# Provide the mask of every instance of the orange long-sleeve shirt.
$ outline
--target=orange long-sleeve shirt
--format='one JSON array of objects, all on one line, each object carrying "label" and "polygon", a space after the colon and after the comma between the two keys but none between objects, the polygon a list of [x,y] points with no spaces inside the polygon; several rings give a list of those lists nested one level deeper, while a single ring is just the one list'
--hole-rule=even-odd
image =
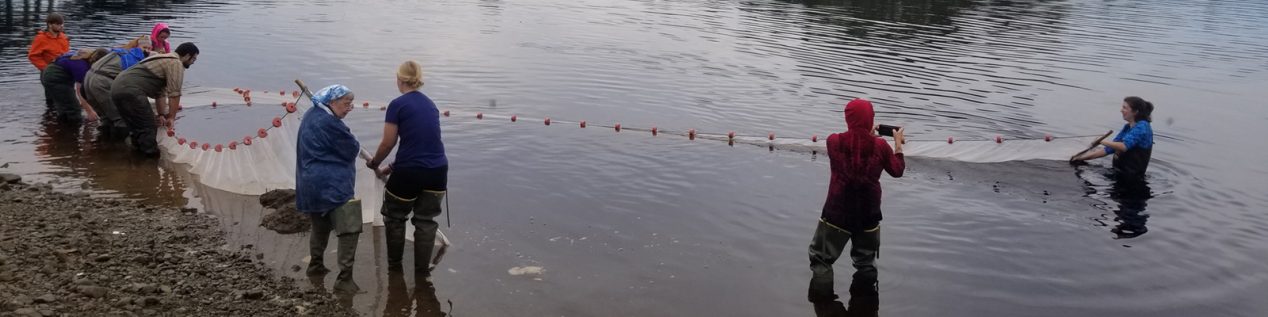
[{"label": "orange long-sleeve shirt", "polygon": [[49,64],[53,62],[57,58],[70,50],[68,37],[63,31],[59,36],[55,37],[44,31],[40,31],[33,40],[28,52],[28,58],[35,67],[41,71]]}]

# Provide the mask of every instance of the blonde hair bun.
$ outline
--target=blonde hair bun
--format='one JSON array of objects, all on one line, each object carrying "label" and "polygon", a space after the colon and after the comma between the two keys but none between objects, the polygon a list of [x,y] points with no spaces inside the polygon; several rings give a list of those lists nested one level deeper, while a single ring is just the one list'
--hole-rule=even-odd
[{"label": "blonde hair bun", "polygon": [[423,85],[422,78],[422,72],[421,65],[415,61],[409,60],[400,65],[397,72],[397,78],[402,82],[414,89],[418,89]]}]

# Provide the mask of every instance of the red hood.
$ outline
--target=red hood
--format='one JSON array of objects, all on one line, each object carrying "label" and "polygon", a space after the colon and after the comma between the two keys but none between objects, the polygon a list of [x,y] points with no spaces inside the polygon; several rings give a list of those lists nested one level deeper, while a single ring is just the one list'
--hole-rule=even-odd
[{"label": "red hood", "polygon": [[874,114],[873,107],[870,101],[859,98],[851,101],[846,105],[844,114],[848,132],[862,132],[870,134],[874,124]]}]

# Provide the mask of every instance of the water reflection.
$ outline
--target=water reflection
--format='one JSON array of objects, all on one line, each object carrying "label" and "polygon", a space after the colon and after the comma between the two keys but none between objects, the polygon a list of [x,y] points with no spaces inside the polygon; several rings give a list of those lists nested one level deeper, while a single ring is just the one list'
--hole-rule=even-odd
[{"label": "water reflection", "polygon": [[[1076,173],[1083,180],[1086,194],[1090,197],[1108,197],[1114,206],[1105,205],[1106,208],[1111,209],[1114,213],[1113,221],[1117,223],[1111,230],[1116,239],[1128,239],[1137,237],[1147,232],[1146,222],[1150,216],[1146,210],[1148,200],[1154,196],[1147,180],[1141,177],[1120,176],[1111,170],[1096,168],[1083,167],[1078,169]],[[1109,182],[1109,184],[1096,184],[1092,180]],[[1108,218],[1106,214],[1101,218]]]},{"label": "water reflection", "polygon": [[435,285],[424,277],[415,277],[415,286],[411,292],[406,283],[404,274],[398,273],[389,273],[388,277],[387,294],[386,302],[383,308],[382,315],[387,317],[398,316],[402,317],[413,316],[448,316],[443,310],[436,293]]},{"label": "water reflection", "polygon": [[[848,302],[848,306],[837,300],[822,302],[812,303],[816,317],[866,317],[879,315],[879,297],[877,293],[867,295],[857,294],[852,294]],[[851,288],[855,288],[853,284]]]},{"label": "water reflection", "polygon": [[164,167],[160,161],[136,156],[125,143],[98,140],[94,124],[67,124],[59,122],[50,114],[46,113],[42,119],[40,133],[35,148],[36,154],[44,162],[58,168],[50,173],[56,176],[67,178],[81,178],[85,180],[82,188],[100,190],[152,203],[160,203],[164,205],[182,205],[185,200],[184,196],[185,187],[181,178]]},{"label": "water reflection", "polygon": [[905,1],[868,0],[781,0],[781,2],[800,4],[807,8],[828,9],[835,7],[839,7],[849,11],[849,18],[886,22],[898,22],[925,25],[949,25],[953,22],[953,18],[963,10],[975,7],[975,2],[966,0],[939,0]]}]

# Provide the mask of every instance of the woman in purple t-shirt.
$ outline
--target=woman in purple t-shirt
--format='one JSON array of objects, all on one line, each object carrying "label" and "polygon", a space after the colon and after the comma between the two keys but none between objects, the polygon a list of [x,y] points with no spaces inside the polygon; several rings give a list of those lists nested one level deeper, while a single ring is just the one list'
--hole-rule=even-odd
[{"label": "woman in purple t-shirt", "polygon": [[415,226],[414,239],[414,269],[417,274],[428,275],[431,270],[431,255],[438,225],[433,219],[442,212],[440,204],[446,193],[448,165],[441,136],[438,110],[432,100],[418,90],[423,84],[421,67],[417,62],[407,61],[400,66],[397,73],[397,88],[403,94],[391,102],[386,112],[383,138],[374,156],[366,165],[376,170],[400,140],[400,147],[396,152],[396,160],[385,170],[390,174],[386,187],[382,212],[384,219],[389,271],[400,271],[405,239],[405,220],[412,214],[411,223]]},{"label": "woman in purple t-shirt", "polygon": [[85,119],[83,113],[87,114],[87,121],[96,121],[98,118],[96,113],[83,96],[82,91],[82,86],[84,79],[92,64],[109,53],[106,48],[91,50],[85,49],[75,53],[68,53],[58,58],[44,69],[41,74],[41,82],[46,92],[52,110],[59,121],[70,123],[79,123]]}]

